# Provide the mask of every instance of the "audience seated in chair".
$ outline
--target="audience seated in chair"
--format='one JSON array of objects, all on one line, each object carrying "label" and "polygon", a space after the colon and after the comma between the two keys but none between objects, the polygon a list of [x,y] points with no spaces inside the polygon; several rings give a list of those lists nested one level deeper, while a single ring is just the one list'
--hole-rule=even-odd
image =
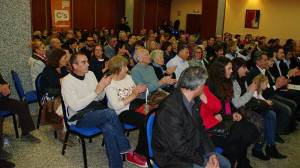
[{"label": "audience seated in chair", "polygon": [[104,54],[103,47],[100,45],[96,45],[93,50],[93,52],[90,60],[89,61],[89,70],[93,72],[95,75],[98,81],[100,81],[103,76],[103,75],[108,69],[108,59]]},{"label": "audience seated in chair", "polygon": [[36,86],[34,86],[36,78],[43,70],[47,61],[46,54],[45,56],[46,51],[44,43],[41,41],[36,39],[31,42],[32,54],[32,55],[29,59],[28,63],[30,67],[31,81],[32,79],[33,88]]},{"label": "audience seated in chair", "polygon": [[[135,56],[133,57],[137,58],[138,62],[132,69],[131,73],[133,81],[134,81],[136,85],[143,84],[147,85],[147,89],[148,88],[150,93],[154,92],[155,91],[160,88],[162,88],[168,85],[172,85],[176,83],[176,80],[171,78],[171,76],[166,76],[160,79],[161,80],[158,79],[152,66],[148,65],[151,63],[151,58],[148,51],[145,49],[139,49],[135,51]],[[140,97],[144,99],[146,97]]]},{"label": "audience seated in chair", "polygon": [[[29,108],[27,103],[9,98],[10,93],[11,93],[9,85],[3,78],[1,74],[0,75],[0,111],[8,111],[12,113],[17,114],[19,118],[19,122],[22,132],[22,140],[27,141],[34,143],[40,143],[40,140],[29,133],[35,130],[35,127],[32,118],[31,119]],[[9,166],[11,166],[11,163],[4,161],[10,158],[10,154],[5,151],[2,149],[3,145],[3,135],[2,131],[3,127],[3,120],[1,117],[0,122],[0,159],[5,159],[3,160],[0,160],[0,164],[6,164]]]},{"label": "audience seated in chair", "polygon": [[107,44],[108,45],[104,46],[104,55],[108,58],[110,59],[111,58],[116,55],[115,49],[117,42],[117,37],[113,35],[112,36],[108,36],[107,39]]},{"label": "audience seated in chair", "polygon": [[130,75],[127,74],[128,70],[127,65],[128,65],[128,61],[125,57],[121,56],[114,56],[109,62],[108,66],[109,70],[112,74],[111,76],[112,78],[111,83],[105,88],[105,92],[107,97],[108,103],[108,107],[114,110],[118,115],[121,122],[130,124],[139,127],[139,132],[138,143],[134,152],[127,153],[127,161],[141,167],[147,167],[147,159],[146,161],[147,149],[145,123],[145,115],[135,112],[136,109],[145,103],[143,99],[138,99],[138,96],[146,91],[147,86],[143,84],[135,85]]},{"label": "audience seated in chair", "polygon": [[[195,168],[208,167],[215,167],[230,168],[230,162],[221,155],[214,153],[214,146],[208,135],[202,125],[202,121],[199,114],[199,108],[194,106],[195,104],[195,99],[201,95],[203,87],[207,77],[206,71],[201,67],[190,67],[183,71],[178,82],[178,88],[167,97],[162,103],[157,110],[156,117],[154,124],[152,141],[153,151],[155,163],[157,163],[159,167],[191,167]],[[204,94],[201,101],[206,101]]]},{"label": "audience seated in chair", "polygon": [[269,59],[267,53],[263,52],[256,51],[254,55],[254,60],[256,64],[250,71],[246,78],[248,86],[249,85],[250,85],[255,77],[260,74],[266,75],[269,79],[269,83],[268,87],[263,93],[264,98],[272,100],[273,104],[273,108],[276,113],[278,119],[279,117],[280,119],[281,120],[277,120],[277,132],[281,134],[287,134],[291,132],[295,126],[295,112],[297,105],[295,102],[285,97],[279,96],[278,91],[288,84],[288,80],[284,77],[278,77],[277,79],[273,77],[269,70],[269,68],[273,66],[274,62],[274,59],[272,55],[269,55]]},{"label": "audience seated in chair", "polygon": [[108,158],[109,166],[110,168],[118,167],[122,167],[123,163],[122,159],[120,154],[123,154],[131,151],[131,147],[125,135],[121,124],[115,111],[108,108],[99,101],[99,100],[103,99],[105,94],[104,89],[109,85],[111,81],[111,77],[103,77],[98,84],[96,77],[92,72],[88,70],[88,66],[89,66],[87,57],[82,53],[76,53],[71,56],[70,61],[72,68],[72,72],[63,78],[61,85],[61,90],[64,101],[69,113],[68,118],[68,123],[75,124],[79,127],[85,128],[96,127],[102,130],[104,135],[104,141]]},{"label": "audience seated in chair", "polygon": [[166,65],[167,68],[176,66],[175,75],[177,80],[178,80],[180,75],[181,75],[182,71],[186,69],[189,65],[187,60],[189,57],[189,50],[187,45],[180,45],[178,46],[177,55],[169,61]]},{"label": "audience seated in chair", "polygon": [[[233,97],[231,101],[234,106],[239,109],[243,110],[243,117],[256,126],[258,130],[260,135],[258,140],[252,149],[252,155],[262,160],[268,160],[272,157],[273,158],[285,158],[285,156],[280,154],[277,149],[275,141],[276,131],[276,113],[272,109],[271,105],[263,102],[265,100],[257,100],[257,98],[253,97],[255,92],[259,92],[262,98],[261,92],[267,87],[268,81],[254,81],[247,87],[245,82],[246,73],[248,72],[247,68],[246,63],[242,58],[237,58],[233,60],[233,89],[234,93]],[[263,153],[262,149],[265,142],[266,144],[266,152],[267,156]],[[258,103],[261,102],[261,105],[255,103]],[[260,108],[256,107],[260,105]],[[269,151],[272,149],[272,152]]]},{"label": "audience seated in chair", "polygon": [[[210,132],[213,132],[211,137],[215,145],[224,148],[224,155],[230,160],[231,164],[242,168],[246,168],[251,167],[250,162],[247,158],[247,149],[252,143],[256,142],[258,135],[258,131],[256,127],[251,123],[244,119],[237,109],[231,104],[231,100],[233,96],[233,88],[231,79],[232,69],[232,64],[228,58],[222,57],[218,57],[210,67],[209,72],[209,76],[207,82],[207,90],[205,89],[206,92],[214,95],[215,98],[207,101],[209,102],[200,104],[200,113],[203,120],[205,128]],[[223,134],[218,135],[217,129],[225,130]]]},{"label": "audience seated in chair", "polygon": [[[46,123],[50,123],[54,129],[58,131],[58,139],[63,142],[65,135],[65,131],[63,121],[63,117],[60,100],[61,92],[61,82],[62,78],[68,74],[68,69],[67,65],[69,61],[67,57],[66,52],[62,49],[51,49],[47,54],[47,58],[48,62],[41,75],[41,92],[43,103],[42,117]],[[53,113],[51,115],[47,113]],[[54,118],[48,118],[52,116]]]},{"label": "audience seated in chair", "polygon": [[192,60],[191,58],[188,62],[190,67],[191,66],[201,66],[206,69],[210,68],[209,67],[209,63],[206,59],[202,48],[200,47],[202,46],[195,46],[192,53]]}]

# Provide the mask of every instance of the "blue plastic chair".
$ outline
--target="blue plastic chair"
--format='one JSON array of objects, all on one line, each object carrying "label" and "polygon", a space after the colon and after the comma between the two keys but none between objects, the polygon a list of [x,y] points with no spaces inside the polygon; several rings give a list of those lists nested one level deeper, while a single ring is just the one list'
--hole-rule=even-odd
[{"label": "blue plastic chair", "polygon": [[[35,85],[36,89],[37,98],[39,106],[39,110],[37,124],[37,129],[39,129],[41,117],[42,109],[42,104],[41,100],[43,95],[42,94],[42,73],[40,73],[37,77],[35,81]],[[55,139],[57,139],[57,132],[55,129],[54,134]]]},{"label": "blue plastic chair", "polygon": [[137,127],[128,123],[123,123],[123,127],[128,138],[130,131],[132,131],[137,129]]},{"label": "blue plastic chair", "polygon": [[18,128],[15,114],[12,113],[8,111],[0,111],[0,118],[6,118],[12,116],[13,117],[13,121],[15,132],[16,138],[20,137],[19,136],[18,132]]},{"label": "blue plastic chair", "polygon": [[152,140],[152,132],[155,119],[155,113],[153,113],[148,117],[146,125],[147,140],[148,146],[148,165],[150,165],[152,160],[153,166],[152,164],[153,168],[158,168],[158,167],[154,162],[153,157]]},{"label": "blue plastic chair", "polygon": [[28,103],[29,104],[38,102],[37,94],[36,91],[33,90],[25,93],[25,92],[20,79],[18,74],[16,74],[18,73],[12,70],[11,72],[13,81],[17,92],[19,97],[21,101],[24,101]]},{"label": "blue plastic chair", "polygon": [[84,168],[87,168],[87,160],[86,151],[85,138],[90,139],[102,134],[102,130],[98,128],[94,127],[95,128],[80,128],[75,125],[71,125],[68,123],[67,114],[67,110],[64,103],[63,98],[61,98],[62,107],[63,111],[65,125],[67,130],[66,132],[64,141],[62,149],[62,155],[66,154],[65,153],[66,146],[69,136],[70,133],[75,135],[79,137],[81,141],[82,147],[82,151],[84,163]]}]

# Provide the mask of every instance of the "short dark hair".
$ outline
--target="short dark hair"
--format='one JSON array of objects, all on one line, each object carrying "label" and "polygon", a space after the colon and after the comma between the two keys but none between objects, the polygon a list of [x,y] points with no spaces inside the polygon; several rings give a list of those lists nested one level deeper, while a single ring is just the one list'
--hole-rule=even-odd
[{"label": "short dark hair", "polygon": [[65,55],[66,55],[66,51],[62,49],[58,48],[55,48],[50,50],[46,53],[47,59],[47,65],[55,68],[59,67],[59,62],[61,58]]},{"label": "short dark hair", "polygon": [[81,52],[76,52],[72,54],[69,61],[71,66],[74,64],[77,64],[77,59],[79,55],[83,55],[86,56],[85,53]]},{"label": "short dark hair", "polygon": [[224,49],[223,45],[219,44],[217,44],[213,47],[215,52],[216,52],[222,49],[223,51]]},{"label": "short dark hair", "polygon": [[117,36],[115,35],[109,35],[107,38],[107,42],[108,42],[113,38],[117,38]]},{"label": "short dark hair", "polygon": [[207,72],[203,67],[199,66],[193,66],[184,70],[181,74],[178,81],[178,86],[179,88],[183,88],[191,90],[195,90],[198,86],[205,84],[206,80],[208,76]]},{"label": "short dark hair", "polygon": [[189,47],[185,44],[179,44],[177,50],[178,48],[177,53],[178,53],[182,50],[186,48],[187,50],[188,48]]},{"label": "short dark hair", "polygon": [[164,51],[170,46],[172,45],[172,43],[168,41],[166,41],[162,43],[161,49]]},{"label": "short dark hair", "polygon": [[261,60],[263,55],[269,56],[268,55],[268,53],[263,51],[255,51],[253,59],[254,63],[257,61]]},{"label": "short dark hair", "polygon": [[69,45],[71,45],[75,43],[77,44],[79,42],[74,38],[72,38],[67,41],[65,42]]},{"label": "short dark hair", "polygon": [[133,33],[129,35],[128,38],[129,40],[132,36],[136,36],[136,34],[133,34]]}]

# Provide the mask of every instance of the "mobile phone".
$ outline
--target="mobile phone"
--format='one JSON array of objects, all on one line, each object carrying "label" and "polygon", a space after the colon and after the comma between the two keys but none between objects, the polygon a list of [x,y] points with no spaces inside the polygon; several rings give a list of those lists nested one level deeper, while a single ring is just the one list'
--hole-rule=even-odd
[{"label": "mobile phone", "polygon": [[107,71],[102,75],[106,77],[111,75],[113,74],[109,71]]}]

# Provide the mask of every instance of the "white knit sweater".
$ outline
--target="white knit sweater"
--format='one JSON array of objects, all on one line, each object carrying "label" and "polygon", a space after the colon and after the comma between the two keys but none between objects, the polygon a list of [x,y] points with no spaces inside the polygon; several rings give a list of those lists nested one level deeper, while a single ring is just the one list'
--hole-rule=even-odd
[{"label": "white knit sweater", "polygon": [[66,106],[69,110],[68,111],[69,113],[68,118],[71,118],[78,111],[84,108],[93,101],[97,101],[103,99],[105,95],[105,92],[101,92],[98,96],[95,91],[95,90],[98,83],[96,78],[93,72],[90,71],[86,74],[85,75],[84,80],[77,79],[77,78],[70,74],[69,74],[63,78],[61,85],[61,92]]}]

